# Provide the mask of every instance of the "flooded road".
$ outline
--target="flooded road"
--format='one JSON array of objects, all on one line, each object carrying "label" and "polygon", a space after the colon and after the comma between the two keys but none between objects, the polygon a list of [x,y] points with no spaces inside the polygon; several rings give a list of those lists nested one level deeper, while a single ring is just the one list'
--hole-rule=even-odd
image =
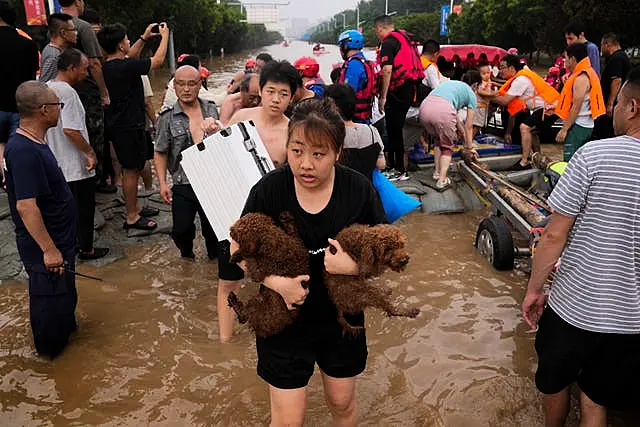
[{"label": "flooded road", "polygon": [[[217,263],[208,261],[201,240],[197,240],[197,262],[183,261],[168,237],[158,243],[128,248],[126,259],[100,269],[81,264],[80,272],[104,278],[103,283],[79,279],[78,332],[63,355],[51,363],[35,355],[29,326],[26,286],[11,282],[0,287],[0,426],[142,426],[244,426],[265,425],[269,423],[268,387],[257,376],[255,342],[250,330],[238,325],[231,344],[218,344],[216,301]],[[532,378],[536,363],[533,340],[519,314],[527,276],[522,272],[496,273],[473,248],[476,226],[487,212],[455,215],[428,216],[415,212],[400,222],[408,237],[412,260],[404,274],[389,273],[380,279],[392,286],[398,299],[422,309],[416,320],[389,319],[374,310],[367,313],[369,365],[357,384],[362,426],[542,426],[541,408]],[[331,425],[317,370],[310,383],[306,426]],[[228,57],[224,67],[218,59],[206,63],[213,73],[210,86],[221,92],[225,83],[244,62],[245,56]],[[273,56],[292,60],[311,52],[311,45],[295,43],[291,46],[267,49]],[[336,52],[321,57],[323,76],[327,77],[338,57]],[[153,80],[156,95],[162,94],[167,77],[156,75]],[[240,294],[245,297],[256,288],[247,284]]]}]

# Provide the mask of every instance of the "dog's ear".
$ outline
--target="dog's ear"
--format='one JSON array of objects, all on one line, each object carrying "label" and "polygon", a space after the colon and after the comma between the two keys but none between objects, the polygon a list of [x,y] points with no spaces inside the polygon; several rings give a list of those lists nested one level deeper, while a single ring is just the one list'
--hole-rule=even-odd
[{"label": "dog's ear", "polygon": [[366,245],[362,249],[359,261],[358,259],[359,275],[361,277],[370,277],[374,270],[374,266],[376,263],[376,255],[370,245]]}]

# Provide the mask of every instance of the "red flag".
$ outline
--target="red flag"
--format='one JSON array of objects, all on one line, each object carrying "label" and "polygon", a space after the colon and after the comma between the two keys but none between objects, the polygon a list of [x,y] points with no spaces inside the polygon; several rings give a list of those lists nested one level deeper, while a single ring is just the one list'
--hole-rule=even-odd
[{"label": "red flag", "polygon": [[27,21],[27,25],[32,26],[38,26],[36,25],[47,26],[46,12],[43,0],[24,0],[25,9]]}]

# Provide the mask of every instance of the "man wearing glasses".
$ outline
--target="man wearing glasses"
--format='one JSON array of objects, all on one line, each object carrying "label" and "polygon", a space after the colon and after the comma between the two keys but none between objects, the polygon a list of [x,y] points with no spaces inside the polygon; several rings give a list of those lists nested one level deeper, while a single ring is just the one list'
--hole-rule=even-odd
[{"label": "man wearing glasses", "polygon": [[[174,106],[164,110],[159,116],[154,159],[160,187],[160,194],[165,203],[172,206],[173,225],[171,235],[183,258],[194,259],[193,245],[196,229],[194,224],[196,212],[199,216],[209,260],[216,259],[218,252],[218,240],[180,164],[180,153],[192,145],[202,142],[205,137],[217,131],[219,127],[217,108],[215,103],[197,98],[201,87],[200,73],[196,68],[189,66],[182,66],[175,72],[174,85],[178,99]],[[168,170],[171,174],[173,187],[168,185],[166,176]]]},{"label": "man wearing glasses", "polygon": [[59,13],[54,13],[49,16],[48,23],[49,26],[48,31],[50,39],[50,43],[42,50],[40,81],[47,82],[55,78],[57,71],[57,67],[58,59],[63,50],[75,46],[77,39],[77,32],[71,15]]},{"label": "man wearing glasses", "polygon": [[20,120],[17,132],[9,140],[5,153],[7,188],[10,209],[16,232],[16,242],[21,259],[29,276],[29,298],[30,320],[36,350],[39,354],[53,358],[62,352],[68,341],[70,335],[76,328],[75,310],[77,302],[77,294],[74,275],[76,236],[76,208],[72,194],[55,157],[45,140],[47,130],[57,125],[63,104],[53,90],[42,82],[28,81],[19,86],[15,94]]}]

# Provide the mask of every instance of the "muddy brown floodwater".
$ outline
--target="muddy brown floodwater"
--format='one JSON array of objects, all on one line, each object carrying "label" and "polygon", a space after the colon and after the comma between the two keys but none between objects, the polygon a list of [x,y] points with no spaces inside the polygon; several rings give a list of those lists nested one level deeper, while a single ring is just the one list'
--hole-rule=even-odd
[{"label": "muddy brown floodwater", "polygon": [[[81,265],[79,271],[104,278],[103,283],[82,279],[77,280],[79,330],[62,356],[52,362],[35,355],[29,325],[26,287],[21,283],[9,283],[0,287],[0,426],[132,426],[145,425],[178,426],[243,426],[266,425],[269,421],[268,387],[255,375],[256,357],[254,338],[248,329],[238,326],[232,343],[218,344],[216,301],[217,263],[208,261],[199,239],[196,263],[181,260],[168,237],[156,243],[128,248],[126,259],[101,268]],[[381,279],[392,286],[397,297],[422,310],[416,320],[389,319],[374,311],[366,313],[370,356],[366,370],[357,383],[362,425],[405,426],[541,426],[542,412],[533,381],[536,360],[532,338],[518,313],[528,277],[520,271],[496,273],[473,248],[476,227],[486,212],[468,214],[429,216],[415,212],[400,222],[408,237],[412,260],[404,274],[389,273]],[[331,424],[317,371],[310,384],[306,425],[323,426]],[[245,57],[230,57],[222,68],[220,60],[208,62],[213,72],[212,86],[219,88],[242,63]],[[290,48],[274,47],[268,50],[275,56],[292,60],[311,51],[307,44],[295,43]],[[339,61],[335,52],[322,57],[323,73],[328,76],[331,63]],[[155,75],[154,87],[160,95],[167,76]],[[244,286],[242,293],[253,292],[253,286]]]}]

